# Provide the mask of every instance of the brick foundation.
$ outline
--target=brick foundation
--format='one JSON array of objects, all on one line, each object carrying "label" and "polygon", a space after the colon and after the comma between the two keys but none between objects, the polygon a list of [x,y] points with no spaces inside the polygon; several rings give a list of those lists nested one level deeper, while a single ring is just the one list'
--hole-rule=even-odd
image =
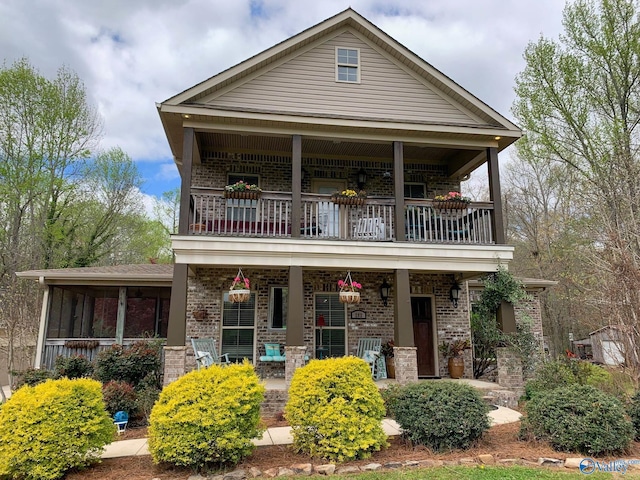
[{"label": "brick foundation", "polygon": [[418,381],[418,377],[416,347],[396,347],[394,349],[394,358],[396,381],[400,384],[405,384]]},{"label": "brick foundation", "polygon": [[186,373],[186,353],[187,347],[183,346],[164,346],[164,374],[163,385],[165,386],[182,376]]},{"label": "brick foundation", "polygon": [[307,348],[304,346],[286,346],[285,349],[286,354],[285,369],[285,378],[287,385],[289,385],[296,369],[301,367],[305,365],[305,357]]},{"label": "brick foundation", "polygon": [[508,347],[498,347],[496,351],[498,378],[498,383],[500,387],[515,391],[524,392],[524,383],[522,363],[515,353],[511,351]]}]

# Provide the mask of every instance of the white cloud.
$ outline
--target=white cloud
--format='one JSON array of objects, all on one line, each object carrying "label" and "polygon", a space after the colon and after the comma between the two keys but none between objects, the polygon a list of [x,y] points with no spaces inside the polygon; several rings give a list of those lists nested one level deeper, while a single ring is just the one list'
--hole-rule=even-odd
[{"label": "white cloud", "polygon": [[[3,26],[0,30],[0,50],[8,64],[25,55],[44,74],[51,76],[65,63],[81,77],[104,119],[104,149],[118,145],[135,159],[164,161],[171,156],[155,105],[191,86],[351,6],[386,32],[504,115],[508,116],[513,94],[514,77],[524,66],[522,54],[527,43],[536,40],[541,33],[556,37],[560,29],[562,2],[555,0],[455,0],[405,1],[395,0],[326,0],[322,2],[291,0],[113,0],[107,2],[77,0],[6,0],[0,4]],[[156,175],[170,175],[169,169],[163,164]]]}]

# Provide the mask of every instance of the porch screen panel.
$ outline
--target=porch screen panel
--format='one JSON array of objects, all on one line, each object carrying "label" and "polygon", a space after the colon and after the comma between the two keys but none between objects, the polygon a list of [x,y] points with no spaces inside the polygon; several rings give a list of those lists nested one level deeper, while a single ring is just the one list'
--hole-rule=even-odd
[{"label": "porch screen panel", "polygon": [[54,287],[52,292],[47,331],[47,338],[108,338],[115,336],[118,296],[118,290],[113,288],[101,289],[82,287]]},{"label": "porch screen panel", "polygon": [[165,339],[168,321],[168,314],[170,299],[170,289],[166,288],[148,287],[129,287],[127,290],[127,299],[124,332],[124,338],[145,338],[157,336]]},{"label": "porch screen panel", "polygon": [[233,303],[228,300],[228,291],[224,296],[222,331],[221,354],[225,353],[229,354],[229,359],[234,362],[240,362],[245,358],[252,362],[254,361],[255,315],[255,293],[251,293],[249,300],[245,302]]},{"label": "porch screen panel", "polygon": [[321,315],[326,325],[321,328],[316,326],[315,333],[315,338],[316,358],[335,357],[340,357],[346,355],[346,316],[345,305],[340,302],[338,293],[318,293],[315,297],[315,313],[316,325]]}]

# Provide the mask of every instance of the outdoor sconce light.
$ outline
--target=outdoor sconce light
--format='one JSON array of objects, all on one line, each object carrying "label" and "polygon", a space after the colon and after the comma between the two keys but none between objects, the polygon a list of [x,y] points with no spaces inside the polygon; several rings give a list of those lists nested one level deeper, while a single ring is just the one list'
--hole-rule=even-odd
[{"label": "outdoor sconce light", "polygon": [[380,287],[380,296],[384,306],[386,307],[389,296],[391,286],[387,283],[386,279],[384,279],[382,284]]},{"label": "outdoor sconce light", "polygon": [[361,191],[363,189],[366,183],[367,179],[367,175],[366,171],[362,168],[358,171],[357,176],[357,181],[358,187]]},{"label": "outdoor sconce light", "polygon": [[454,283],[450,290],[450,299],[454,307],[457,308],[461,289],[457,282],[454,282]]}]

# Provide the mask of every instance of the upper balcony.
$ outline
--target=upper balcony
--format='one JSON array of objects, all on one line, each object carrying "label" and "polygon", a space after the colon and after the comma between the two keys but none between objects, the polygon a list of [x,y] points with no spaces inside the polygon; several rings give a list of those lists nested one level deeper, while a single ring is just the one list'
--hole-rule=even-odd
[{"label": "upper balcony", "polygon": [[[374,196],[345,204],[327,194],[301,194],[302,199],[299,215],[293,215],[292,193],[283,192],[264,192],[252,199],[225,198],[224,189],[208,188],[192,189],[189,234],[205,236],[279,238],[297,237],[310,240],[356,241],[380,242],[401,241],[426,244],[446,244],[491,245],[496,243],[493,233],[493,203],[471,203],[464,205],[440,205],[432,200],[406,198],[402,207],[404,224],[399,230],[396,220],[395,198]],[[300,219],[294,226],[294,217]]]}]

